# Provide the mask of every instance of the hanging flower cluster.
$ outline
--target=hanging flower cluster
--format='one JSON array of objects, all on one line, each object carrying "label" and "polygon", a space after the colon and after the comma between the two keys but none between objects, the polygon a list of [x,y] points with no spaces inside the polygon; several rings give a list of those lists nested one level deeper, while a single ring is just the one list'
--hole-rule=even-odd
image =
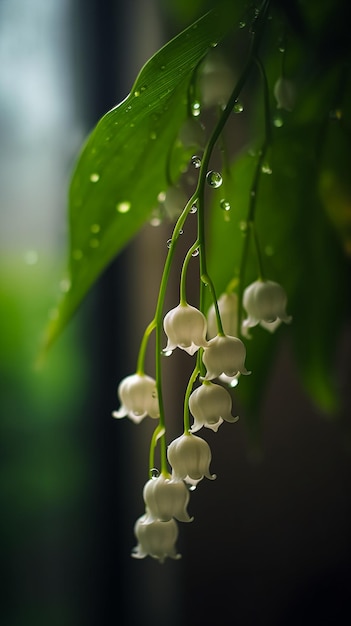
[{"label": "hanging flower cluster", "polygon": [[[180,559],[176,546],[179,531],[178,522],[192,523],[188,508],[192,490],[205,478],[212,480],[216,478],[210,468],[212,457],[210,444],[198,434],[202,427],[216,433],[222,424],[234,424],[239,418],[233,415],[233,388],[245,377],[251,373],[246,366],[246,347],[244,341],[251,337],[249,330],[259,325],[272,333],[283,322],[287,324],[292,320],[287,313],[287,294],[279,283],[265,277],[255,220],[257,191],[268,143],[269,131],[267,127],[262,148],[259,153],[249,200],[246,238],[243,242],[242,261],[239,272],[232,271],[231,279],[225,291],[217,298],[216,287],[207,269],[205,226],[205,189],[207,185],[216,192],[223,182],[221,173],[210,169],[211,154],[231,113],[240,111],[238,99],[244,81],[241,77],[231,93],[227,68],[220,68],[220,57],[215,56],[206,66],[200,81],[204,94],[203,103],[205,107],[219,104],[222,112],[209,140],[203,150],[202,137],[198,144],[203,156],[193,155],[191,163],[198,173],[196,188],[187,202],[179,185],[171,184],[162,198],[166,214],[177,220],[171,238],[167,243],[168,251],[161,282],[154,318],[146,328],[140,347],[136,372],[126,377],[118,386],[120,408],[111,415],[117,418],[128,417],[137,424],[147,416],[158,421],[150,445],[148,478],[143,489],[144,511],[135,524],[134,530],[137,544],[132,553],[133,557],[139,559],[149,556],[163,563],[167,558]],[[187,353],[194,364],[184,395],[184,414],[181,434],[171,442],[167,437],[167,412],[164,400],[164,387],[161,363],[162,355],[171,356],[178,348]],[[180,296],[178,305],[165,313],[165,296],[179,236],[189,215],[197,213],[197,236],[185,256],[180,273]],[[189,264],[194,257],[199,263],[198,307],[188,304],[186,291],[186,281]],[[189,117],[181,132],[181,144],[187,146],[186,129],[190,129],[192,143],[197,135],[196,128],[201,110],[201,101],[195,100],[189,103]],[[155,378],[150,377],[143,369],[149,336],[155,331]],[[257,261],[257,279],[248,284],[245,279],[250,237],[253,242]],[[287,106],[287,86],[279,82],[274,91],[280,106]],[[252,59],[261,69],[265,93],[264,104],[268,106],[267,82],[259,58]],[[231,209],[230,201],[223,197],[219,203],[226,213]],[[155,453],[158,447],[160,470],[155,470]],[[207,92],[209,75],[216,87]],[[265,120],[270,119],[266,110]],[[189,97],[194,92],[189,88]]]}]

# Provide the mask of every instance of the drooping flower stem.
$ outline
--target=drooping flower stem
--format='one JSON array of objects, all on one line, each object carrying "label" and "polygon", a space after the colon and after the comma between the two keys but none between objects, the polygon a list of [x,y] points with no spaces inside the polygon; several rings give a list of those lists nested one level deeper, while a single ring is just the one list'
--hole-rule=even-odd
[{"label": "drooping flower stem", "polygon": [[181,273],[180,286],[180,304],[185,305],[187,304],[186,293],[186,275],[188,266],[191,259],[194,254],[199,246],[199,241],[198,238],[188,251],[184,260]]},{"label": "drooping flower stem", "polygon": [[190,425],[189,402],[189,398],[195,381],[199,373],[198,359],[196,365],[189,379],[185,394],[184,403],[184,434],[189,434],[190,430]]},{"label": "drooping flower stem", "polygon": [[255,57],[255,61],[260,71],[263,84],[264,104],[264,139],[259,154],[250,191],[248,211],[244,236],[239,275],[238,312],[238,328],[240,333],[243,314],[243,297],[245,274],[247,262],[250,239],[250,235],[252,235],[256,253],[258,269],[258,276],[260,280],[264,280],[264,272],[261,251],[258,239],[255,223],[255,216],[257,204],[257,198],[259,183],[262,174],[262,170],[267,151],[271,141],[271,122],[269,98],[269,89],[266,74],[262,63],[258,57]]},{"label": "drooping flower stem", "polygon": [[140,346],[139,351],[137,362],[137,366],[136,373],[140,375],[144,375],[144,368],[146,351],[148,343],[150,336],[156,325],[154,318],[149,324],[145,330]]}]

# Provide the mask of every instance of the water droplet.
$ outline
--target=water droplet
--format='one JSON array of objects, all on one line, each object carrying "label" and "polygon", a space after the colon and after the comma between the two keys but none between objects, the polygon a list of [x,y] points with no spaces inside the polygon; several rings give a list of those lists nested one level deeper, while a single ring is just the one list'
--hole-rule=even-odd
[{"label": "water droplet", "polygon": [[89,242],[90,247],[95,249],[95,248],[99,247],[100,243],[99,239],[95,238],[92,238]]},{"label": "water droplet", "polygon": [[123,214],[128,213],[131,208],[131,203],[128,201],[122,201],[117,204],[116,207],[117,212]]},{"label": "water droplet", "polygon": [[248,225],[246,221],[243,220],[239,222],[239,227],[242,232],[242,233],[246,233],[248,228]]},{"label": "water droplet", "polygon": [[243,112],[244,108],[243,104],[241,102],[237,101],[236,101],[234,105],[233,110],[235,113],[239,113]]},{"label": "water droplet", "polygon": [[128,112],[132,109],[131,105],[130,105],[124,110],[127,112]]},{"label": "water droplet", "polygon": [[168,249],[170,248],[172,243],[172,239],[168,239],[166,243]]},{"label": "water droplet", "polygon": [[157,137],[156,131],[155,133],[154,131],[150,133],[150,138],[151,140],[155,140]]},{"label": "water droplet", "polygon": [[189,212],[192,214],[195,214],[197,211],[197,207],[196,203],[193,203],[191,207]]},{"label": "water droplet", "polygon": [[166,198],[166,193],[163,191],[158,194],[157,199],[160,202],[164,202]]},{"label": "water droplet", "polygon": [[145,84],[140,87],[140,92],[144,92],[147,88],[147,84],[146,86]]},{"label": "water droplet", "polygon": [[269,164],[268,163],[264,163],[261,169],[262,173],[268,174],[268,175],[272,174],[272,170]]},{"label": "water droplet", "polygon": [[154,468],[150,469],[150,474],[151,478],[155,479],[159,477],[160,475],[160,473],[158,469],[157,468]]},{"label": "water droplet", "polygon": [[141,96],[140,95],[140,90],[135,90],[134,92],[134,96],[137,97]]},{"label": "water droplet", "polygon": [[185,483],[188,489],[188,491],[193,492],[196,490],[196,485],[194,484]]},{"label": "water droplet", "polygon": [[191,112],[193,116],[193,117],[197,117],[200,115],[201,111],[201,106],[199,101],[194,101],[191,106]]},{"label": "water droplet", "polygon": [[179,230],[179,235],[182,235],[184,232],[184,230],[182,229]]},{"label": "water droplet", "polygon": [[256,196],[256,192],[254,189],[250,191],[250,193],[251,197],[255,197]]},{"label": "water droplet", "polygon": [[167,68],[166,67],[165,65],[161,65],[160,68],[161,71],[163,71]]},{"label": "water droplet", "polygon": [[82,250],[78,249],[74,249],[76,250],[73,250],[72,255],[73,259],[77,261],[81,260],[83,256],[83,254]]},{"label": "water droplet", "polygon": [[221,186],[222,182],[222,177],[220,173],[212,170],[207,173],[206,178],[207,183],[213,188],[217,188]]},{"label": "water droplet", "polygon": [[67,278],[60,280],[60,289],[63,293],[67,293],[70,290],[71,286],[71,281]]},{"label": "water droplet", "polygon": [[199,248],[197,248],[192,252],[192,256],[195,257],[199,255]]},{"label": "water droplet", "polygon": [[242,29],[246,27],[246,22],[244,21],[240,21],[239,24],[239,29]]},{"label": "water droplet", "polygon": [[161,218],[157,217],[152,217],[154,218],[151,218],[150,222],[149,222],[151,226],[156,227],[160,226],[162,222]]},{"label": "water droplet", "polygon": [[201,158],[199,156],[195,155],[194,154],[191,158],[191,162],[193,166],[197,169],[201,167]]},{"label": "water droplet", "polygon": [[222,210],[226,211],[230,211],[231,207],[230,202],[225,199],[221,199],[220,202],[220,206]]},{"label": "water droplet", "polygon": [[210,47],[214,48],[217,47],[218,43],[219,42],[211,42],[210,45]]},{"label": "water droplet", "polygon": [[24,260],[27,265],[35,265],[38,261],[38,252],[35,250],[29,250],[25,253],[24,258]]},{"label": "water droplet", "polygon": [[235,377],[230,381],[229,386],[229,387],[233,388],[237,386],[239,382],[238,377]]},{"label": "water droplet", "polygon": [[91,225],[90,229],[93,234],[96,234],[100,232],[101,228],[99,224],[96,223]]},{"label": "water droplet", "polygon": [[275,116],[273,119],[273,123],[276,128],[281,128],[283,125],[283,119],[279,116]]},{"label": "water droplet", "polygon": [[166,357],[170,357],[171,356],[173,351],[171,350],[167,350],[165,349],[161,351],[161,355]]},{"label": "water droplet", "polygon": [[98,173],[92,173],[90,176],[90,181],[93,183],[95,183],[99,181],[100,177]]}]

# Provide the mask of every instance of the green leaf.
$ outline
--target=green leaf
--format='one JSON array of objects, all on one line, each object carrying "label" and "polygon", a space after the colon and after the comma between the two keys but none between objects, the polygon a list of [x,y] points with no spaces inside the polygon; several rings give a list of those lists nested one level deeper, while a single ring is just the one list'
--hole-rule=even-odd
[{"label": "green leaf", "polygon": [[[70,237],[69,276],[65,284],[67,288],[60,305],[57,318],[51,322],[47,330],[44,350],[48,347],[65,326],[89,289],[107,266],[150,217],[152,210],[156,208],[158,193],[166,191],[169,184],[167,177],[167,164],[180,128],[188,116],[189,105],[187,96],[190,78],[195,68],[208,52],[228,32],[228,21],[223,13],[215,10],[208,13],[167,44],[149,60],[140,73],[128,97],[100,120],[84,147],[72,178],[69,197]],[[179,178],[183,164],[174,150],[173,160],[171,154],[171,174],[173,181]]]}]

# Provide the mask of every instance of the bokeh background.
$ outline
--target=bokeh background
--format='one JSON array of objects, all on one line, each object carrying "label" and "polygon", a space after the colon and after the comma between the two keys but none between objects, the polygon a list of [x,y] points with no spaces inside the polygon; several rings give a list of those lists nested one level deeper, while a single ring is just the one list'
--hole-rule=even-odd
[{"label": "bokeh background", "polygon": [[[67,193],[70,173],[82,143],[101,115],[127,95],[139,70],[149,56],[193,18],[200,3],[103,0],[0,0],[0,152],[1,266],[0,289],[1,323],[1,559],[3,567],[0,623],[6,626],[184,625],[288,626],[298,624],[345,624],[350,619],[351,511],[350,363],[351,326],[342,328],[334,368],[341,409],[335,417],[319,413],[302,389],[292,355],[289,334],[285,332],[262,406],[260,443],[253,443],[245,425],[245,412],[236,426],[223,425],[218,434],[204,433],[213,451],[212,469],[219,476],[214,483],[205,482],[192,494],[189,509],[196,521],[181,527],[179,546],[183,559],[161,565],[152,560],[131,560],[134,520],[143,513],[142,488],[146,478],[150,424],[145,421],[138,428],[129,421],[112,421],[111,411],[117,407],[116,388],[119,380],[134,370],[138,344],[145,326],[152,316],[169,226],[147,227],[102,277],[43,365],[35,362],[46,320],[56,315],[57,297],[68,287],[63,278],[68,237],[66,217]],[[176,416],[181,414],[181,391],[189,357],[180,353],[171,366],[169,397],[172,436],[180,434]]]}]

